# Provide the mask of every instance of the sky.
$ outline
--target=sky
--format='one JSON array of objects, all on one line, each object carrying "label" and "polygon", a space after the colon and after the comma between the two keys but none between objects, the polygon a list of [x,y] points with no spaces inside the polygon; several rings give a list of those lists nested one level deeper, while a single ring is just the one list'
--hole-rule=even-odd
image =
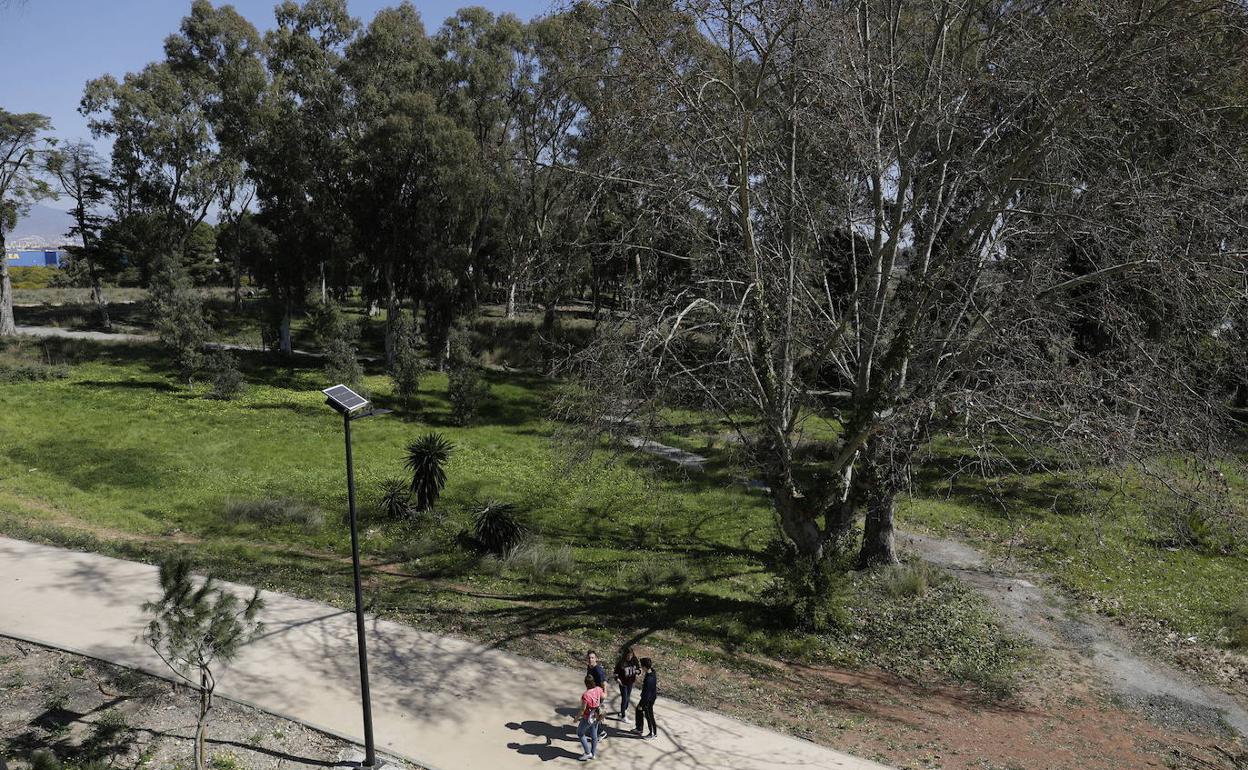
[{"label": "sky", "polygon": [[[64,140],[91,139],[85,118],[76,112],[85,82],[106,73],[121,76],[163,56],[163,42],[189,10],[192,0],[0,0],[0,107],[14,113],[37,112],[51,117],[55,135]],[[413,0],[430,33],[462,5],[480,4],[497,13],[512,12],[525,20],[546,12],[555,5],[549,0]],[[231,4],[261,30],[271,27],[276,0],[235,0],[214,5]],[[380,8],[398,4],[399,0],[348,0],[352,14],[366,23]]]}]

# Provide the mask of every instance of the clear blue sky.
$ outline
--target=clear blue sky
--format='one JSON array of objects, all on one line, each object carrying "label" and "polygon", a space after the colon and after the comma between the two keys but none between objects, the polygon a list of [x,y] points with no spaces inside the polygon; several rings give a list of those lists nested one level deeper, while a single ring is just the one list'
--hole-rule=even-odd
[{"label": "clear blue sky", "polygon": [[[0,106],[11,112],[35,112],[51,116],[56,135],[65,139],[90,138],[85,119],[76,112],[85,81],[106,73],[121,76],[161,57],[164,38],[176,30],[182,17],[189,11],[191,0],[0,0]],[[552,0],[480,0],[464,2],[453,0],[413,0],[430,32],[464,5],[482,5],[497,13],[510,12],[527,19],[552,9]],[[237,0],[214,5],[231,4],[263,31],[272,25],[275,0]],[[366,23],[381,8],[398,4],[399,0],[348,0],[352,14]]]}]

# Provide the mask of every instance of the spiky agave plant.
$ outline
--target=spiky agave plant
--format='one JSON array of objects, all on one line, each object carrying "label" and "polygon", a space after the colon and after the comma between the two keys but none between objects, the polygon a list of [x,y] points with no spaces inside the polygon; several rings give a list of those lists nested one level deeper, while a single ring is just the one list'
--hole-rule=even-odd
[{"label": "spiky agave plant", "polygon": [[399,479],[387,479],[381,483],[381,494],[377,507],[377,512],[386,520],[394,521],[407,518],[411,512],[411,492],[409,484]]},{"label": "spiky agave plant", "polygon": [[512,504],[495,501],[488,501],[480,505],[474,519],[474,536],[484,549],[495,554],[504,554],[519,544],[525,533],[524,527],[518,517],[516,508]]},{"label": "spiky agave plant", "polygon": [[445,465],[454,449],[454,445],[439,432],[429,432],[408,445],[405,464],[412,474],[410,489],[412,507],[418,511],[430,510],[440,495],[446,483]]}]

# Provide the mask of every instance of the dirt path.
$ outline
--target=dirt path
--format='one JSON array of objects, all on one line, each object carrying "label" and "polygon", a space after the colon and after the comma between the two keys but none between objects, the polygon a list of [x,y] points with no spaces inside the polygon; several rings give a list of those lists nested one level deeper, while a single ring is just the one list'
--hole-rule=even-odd
[{"label": "dirt path", "polygon": [[1041,576],[999,569],[979,552],[965,543],[919,534],[901,534],[898,543],[930,563],[944,567],[987,598],[1010,627],[1029,638],[1050,653],[1092,673],[1105,684],[1116,701],[1142,712],[1147,718],[1164,727],[1188,731],[1232,733],[1248,738],[1248,709],[1222,691],[1200,683],[1180,670],[1139,654],[1124,631],[1101,618],[1080,613],[1057,592],[1044,587]]}]

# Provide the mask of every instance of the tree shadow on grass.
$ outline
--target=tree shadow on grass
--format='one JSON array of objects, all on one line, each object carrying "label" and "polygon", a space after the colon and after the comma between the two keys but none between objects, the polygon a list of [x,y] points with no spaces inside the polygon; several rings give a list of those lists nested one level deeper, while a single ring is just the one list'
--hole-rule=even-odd
[{"label": "tree shadow on grass", "polygon": [[995,518],[1013,519],[1018,517],[1041,518],[1051,514],[1061,516],[1082,516],[1093,508],[1095,498],[1109,490],[1106,484],[1082,476],[1074,482],[1060,467],[1052,470],[1030,463],[1024,458],[1015,464],[989,460],[983,463],[970,454],[945,454],[927,456],[914,468],[913,476],[915,496],[948,500]]},{"label": "tree shadow on grass", "polygon": [[81,380],[74,382],[75,386],[99,389],[150,390],[164,392],[176,392],[183,390],[164,380],[148,379],[128,379],[126,380]]},{"label": "tree shadow on grass", "polygon": [[164,458],[161,453],[150,447],[110,445],[98,440],[70,434],[63,434],[57,437],[47,437],[35,442],[10,447],[6,454],[14,461],[61,479],[81,490],[90,491],[111,487],[146,489],[159,487],[167,483],[168,475],[163,469]]}]

